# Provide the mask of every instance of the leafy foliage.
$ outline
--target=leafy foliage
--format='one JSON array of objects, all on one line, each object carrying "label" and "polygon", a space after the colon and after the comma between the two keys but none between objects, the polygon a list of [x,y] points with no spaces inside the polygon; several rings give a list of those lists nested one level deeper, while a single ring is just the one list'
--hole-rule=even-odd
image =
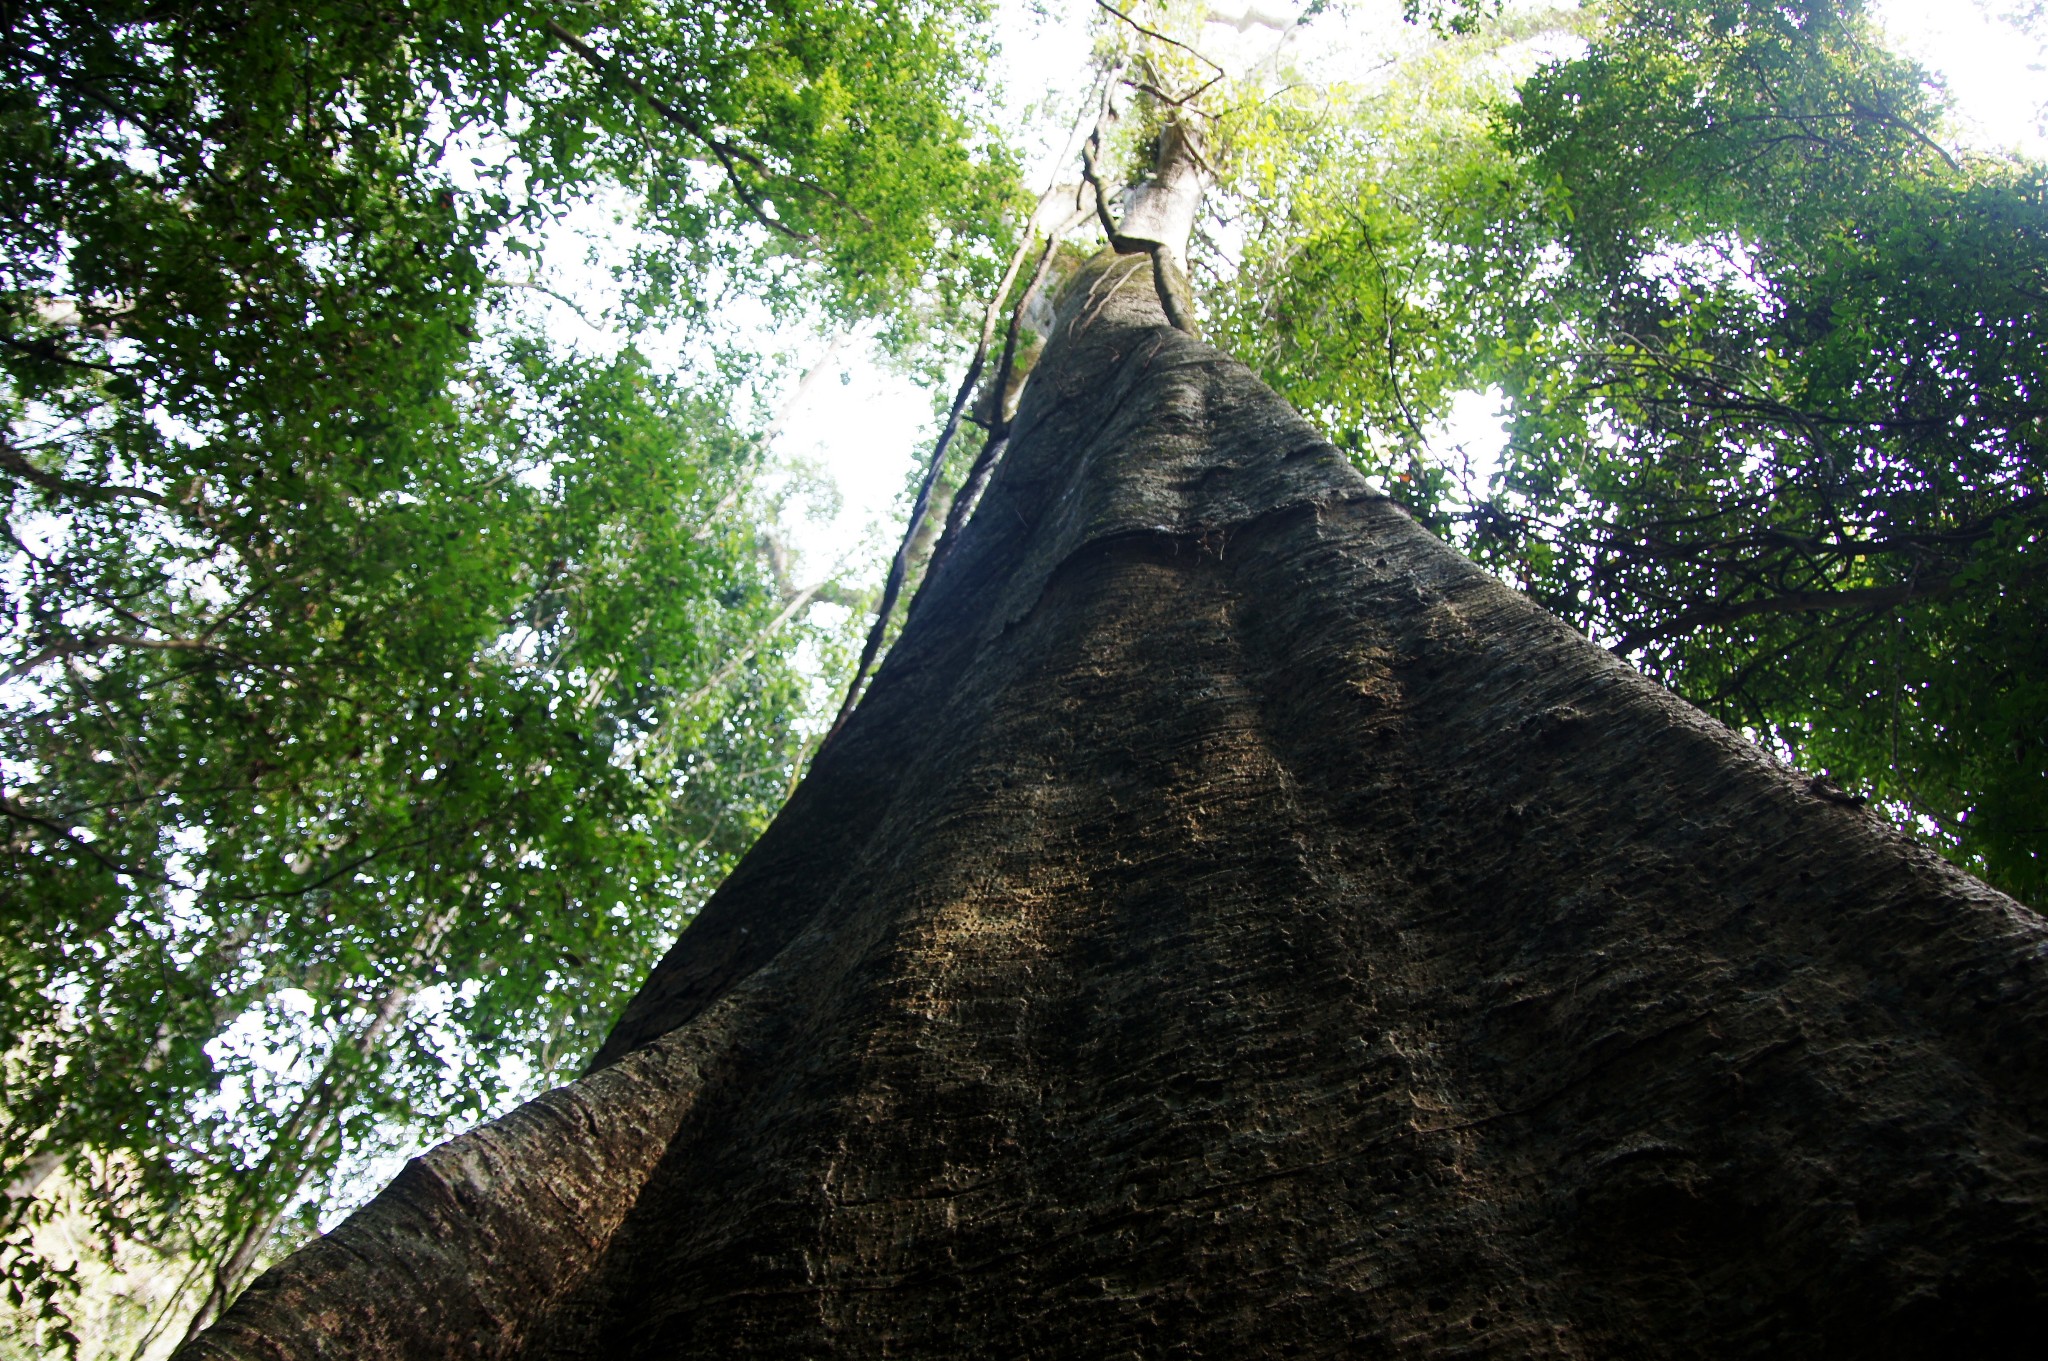
[{"label": "leafy foliage", "polygon": [[353,1152],[470,1117],[517,1088],[570,1071],[648,962],[781,800],[811,740],[799,646],[836,656],[837,634],[804,620],[758,546],[760,448],[728,421],[728,378],[683,385],[636,356],[581,357],[520,326],[506,275],[560,216],[602,192],[631,213],[622,320],[709,317],[735,292],[846,315],[974,288],[1012,176],[973,121],[976,8],[935,4],[575,8],[432,4],[189,7],[54,4],[7,11],[0,113],[0,487],[9,542],[0,651],[6,864],[0,898],[0,1146],[8,1270],[61,1322],[64,1280],[33,1248],[38,1182],[68,1178],[105,1233],[191,1253],[209,1313],[257,1266],[282,1218]]},{"label": "leafy foliage", "polygon": [[1500,510],[1554,550],[1537,589],[1700,702],[1899,809],[1982,873],[2028,897],[2047,889],[2048,737],[2041,642],[2025,621],[2041,611],[2046,342],[2038,322],[2048,290],[2048,169],[2006,160],[1955,157],[1939,145],[1940,109],[1914,69],[1883,50],[1853,8],[1818,4],[1758,6],[1721,2],[1624,6],[1584,59],[1540,72],[1506,122],[1507,143],[1556,188],[1572,270],[1504,377],[1517,397],[1516,454]]},{"label": "leafy foliage", "polygon": [[[1912,66],[1886,51],[1853,4],[1630,0],[1578,18],[1514,15],[1408,62],[1390,86],[1338,100],[1266,100],[1248,129],[1237,172],[1248,223],[1241,270],[1215,298],[1215,328],[1437,528],[1700,704],[1866,794],[1995,883],[2038,898],[2048,817],[2048,701],[2032,619],[2040,607],[2042,301],[2048,291],[2048,173],[2035,165],[1944,150],[1939,102]],[[1469,487],[1428,445],[1456,392],[1491,385],[1508,398],[1513,435],[1492,488]],[[1499,83],[1500,53],[1543,26],[1586,33],[1584,54],[1543,64],[1508,100]]]},{"label": "leafy foliage", "polygon": [[1223,117],[1228,155],[1220,188],[1244,242],[1233,260],[1212,251],[1214,280],[1206,296],[1211,333],[1324,428],[1369,473],[1386,481],[1438,532],[1448,532],[1452,471],[1429,457],[1429,432],[1458,393],[1474,385],[1475,337],[1496,334],[1504,324],[1504,304],[1521,291],[1516,268],[1526,249],[1527,186],[1490,135],[1489,109],[1473,88],[1473,56],[1512,40],[1520,30],[1496,27],[1481,36],[1408,54],[1386,87],[1295,88],[1243,102]]}]

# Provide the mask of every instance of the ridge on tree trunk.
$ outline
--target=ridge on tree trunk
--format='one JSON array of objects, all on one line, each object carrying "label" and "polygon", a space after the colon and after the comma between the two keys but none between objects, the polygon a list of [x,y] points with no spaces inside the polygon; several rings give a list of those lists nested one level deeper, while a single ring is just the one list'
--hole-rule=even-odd
[{"label": "ridge on tree trunk", "polygon": [[1072,285],[1000,466],[958,547],[926,584],[872,689],[780,817],[648,980],[586,1078],[417,1161],[373,1204],[263,1278],[185,1357],[1303,1355],[1671,1356],[1996,1354],[2042,1307],[2048,933],[2038,917],[1796,777],[1430,538],[1242,366],[1166,325],[1144,256],[1105,257]]}]

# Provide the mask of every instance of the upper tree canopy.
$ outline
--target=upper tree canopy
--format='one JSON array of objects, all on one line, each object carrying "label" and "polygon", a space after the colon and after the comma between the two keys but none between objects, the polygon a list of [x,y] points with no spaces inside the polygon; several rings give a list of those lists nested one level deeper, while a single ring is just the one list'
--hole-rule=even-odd
[{"label": "upper tree canopy", "polygon": [[804,750],[811,679],[792,663],[798,644],[837,645],[800,616],[819,583],[786,582],[762,542],[761,447],[729,414],[742,371],[659,374],[634,351],[582,354],[532,321],[539,254],[555,224],[600,200],[620,217],[617,327],[711,318],[738,297],[848,317],[936,304],[981,287],[1012,175],[978,112],[982,17],[972,4],[9,6],[0,40],[0,489],[9,539],[0,600],[6,867],[0,870],[0,1223],[11,1290],[57,1287],[28,1236],[71,1187],[94,1232],[192,1256],[186,1301],[156,1301],[176,1318],[238,1286],[289,1208],[317,1209],[336,1161],[477,1113],[581,1064],[625,990],[784,797]]},{"label": "upper tree canopy", "polygon": [[[2033,898],[2048,890],[2048,698],[2038,629],[2048,331],[2048,171],[2035,162],[1961,148],[1924,73],[1891,53],[1858,4],[1634,0],[1578,11],[1523,10],[1409,61],[1371,91],[1281,94],[1249,111],[1221,210],[1242,223],[1237,267],[1211,295],[1212,329],[1440,531],[1702,707],[1865,797],[1992,882]],[[1490,387],[1504,396],[1511,432],[1497,472],[1465,475],[1429,430],[1458,392]],[[1497,73],[1530,43],[1560,51],[1510,91]]]}]

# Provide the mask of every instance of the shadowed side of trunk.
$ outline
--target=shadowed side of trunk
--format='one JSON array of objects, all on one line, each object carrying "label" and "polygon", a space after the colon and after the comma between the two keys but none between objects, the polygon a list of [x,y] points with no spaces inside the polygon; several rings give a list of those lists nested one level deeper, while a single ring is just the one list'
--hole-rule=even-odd
[{"label": "shadowed side of trunk", "polygon": [[[1166,325],[1146,259],[1104,258],[1074,285],[1019,416],[1010,452],[861,706],[784,813],[651,978],[575,1094],[651,1063],[686,1066],[622,1177],[618,1216],[583,1235],[572,1265],[515,1293],[484,1286],[519,1214],[544,1224],[546,1204],[481,1199],[432,1221],[432,1255],[395,1229],[429,1193],[406,1183],[263,1281],[201,1345],[212,1355],[957,1355],[1914,1355],[1941,1341],[1991,1354],[2044,1303],[2043,1144],[2048,944],[2040,919],[1797,778],[1430,539],[1242,367]],[[416,1326],[349,1343],[300,1319],[341,1313],[373,1281]],[[445,1327],[434,1301],[491,1294],[495,1323]]]}]

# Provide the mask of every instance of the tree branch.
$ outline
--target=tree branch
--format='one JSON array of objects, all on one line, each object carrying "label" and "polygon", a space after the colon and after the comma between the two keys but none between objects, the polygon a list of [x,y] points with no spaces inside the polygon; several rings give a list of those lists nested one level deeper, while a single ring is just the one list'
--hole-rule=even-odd
[{"label": "tree branch", "polygon": [[9,445],[0,442],[0,469],[44,490],[83,500],[104,501],[116,499],[132,499],[167,509],[175,509],[175,503],[164,495],[141,488],[103,485],[75,480],[42,469]]},{"label": "tree branch", "polygon": [[1842,609],[1878,610],[1919,599],[1938,598],[1952,593],[1960,585],[1949,575],[1892,586],[1851,588],[1840,590],[1793,591],[1761,598],[1709,604],[1686,610],[1662,624],[1626,634],[1610,649],[1621,656],[1650,645],[1707,628],[1765,614],[1790,614]]},{"label": "tree branch", "polygon": [[[1216,77],[1200,88],[1204,90],[1227,74],[1221,65],[1191,45],[1145,26],[1129,15],[1104,0],[1094,0],[1099,8],[1130,26],[1140,33],[1155,40],[1183,50],[1203,63],[1216,73]],[[1183,101],[1169,101],[1177,105]],[[1192,94],[1184,98],[1196,97]]]},{"label": "tree branch", "polygon": [[118,647],[163,651],[179,651],[208,653],[241,665],[260,666],[258,662],[231,652],[203,639],[168,638],[154,639],[118,634],[86,634],[49,645],[0,674],[0,684],[24,675],[47,662],[64,658],[82,656]]},{"label": "tree branch", "polygon": [[806,609],[832,581],[830,577],[797,591],[778,614],[771,619],[748,643],[736,652],[701,686],[686,697],[680,707],[688,709],[715,693],[778,632],[791,620]]}]

